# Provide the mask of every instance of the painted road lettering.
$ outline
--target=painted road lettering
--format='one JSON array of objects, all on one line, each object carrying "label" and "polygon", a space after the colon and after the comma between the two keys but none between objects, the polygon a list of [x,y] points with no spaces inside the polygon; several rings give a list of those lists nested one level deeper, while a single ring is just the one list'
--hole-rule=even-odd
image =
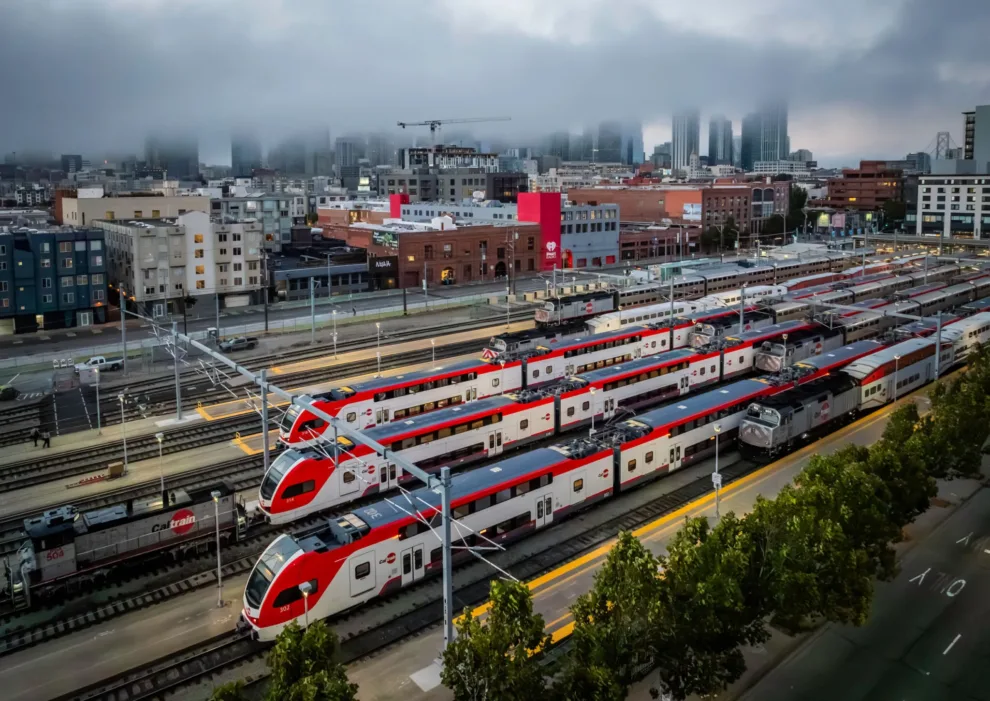
[{"label": "painted road lettering", "polygon": [[[954,575],[940,571],[933,575],[929,588],[929,590],[954,598],[966,587],[966,580],[954,577]],[[920,587],[924,584],[925,580],[931,571],[930,567],[909,580],[909,583],[914,583]]]}]

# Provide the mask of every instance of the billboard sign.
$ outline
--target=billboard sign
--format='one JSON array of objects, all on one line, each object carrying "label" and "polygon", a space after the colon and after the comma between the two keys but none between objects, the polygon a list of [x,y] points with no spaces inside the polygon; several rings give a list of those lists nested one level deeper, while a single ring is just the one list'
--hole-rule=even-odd
[{"label": "billboard sign", "polygon": [[683,206],[682,218],[686,221],[694,221],[701,222],[701,204],[685,203]]},{"label": "billboard sign", "polygon": [[374,231],[372,235],[373,244],[379,246],[395,249],[398,249],[398,241],[397,236],[394,232],[378,231]]},{"label": "billboard sign", "polygon": [[837,229],[844,229],[846,225],[846,217],[845,213],[837,213],[832,215],[831,223],[832,228]]},{"label": "billboard sign", "polygon": [[820,228],[828,228],[830,225],[830,215],[826,212],[821,212],[818,217],[817,226]]}]

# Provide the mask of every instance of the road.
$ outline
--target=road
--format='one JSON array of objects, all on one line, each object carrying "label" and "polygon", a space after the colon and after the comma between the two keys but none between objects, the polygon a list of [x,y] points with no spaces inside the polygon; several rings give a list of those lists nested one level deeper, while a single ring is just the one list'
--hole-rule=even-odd
[{"label": "road", "polygon": [[747,701],[883,701],[990,700],[990,504],[990,490],[982,489],[904,557],[898,578],[878,586],[872,617],[864,627],[829,626],[811,642],[771,672],[744,697]]}]

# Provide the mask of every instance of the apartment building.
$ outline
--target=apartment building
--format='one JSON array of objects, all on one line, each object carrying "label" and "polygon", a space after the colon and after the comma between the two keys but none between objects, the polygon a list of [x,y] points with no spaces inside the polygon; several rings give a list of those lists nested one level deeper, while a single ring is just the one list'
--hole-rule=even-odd
[{"label": "apartment building", "polygon": [[105,231],[109,260],[108,271],[113,282],[121,287],[142,312],[154,317],[182,311],[182,299],[188,297],[210,299],[219,297],[222,308],[244,306],[260,302],[263,288],[262,243],[263,232],[261,223],[256,221],[226,222],[214,221],[204,212],[190,212],[174,219],[117,220],[98,220],[95,224]]},{"label": "apartment building", "polygon": [[58,223],[78,227],[92,226],[95,220],[115,220],[173,218],[192,211],[210,213],[210,197],[196,195],[168,195],[150,192],[107,194],[102,186],[69,190],[57,190],[55,212]]}]

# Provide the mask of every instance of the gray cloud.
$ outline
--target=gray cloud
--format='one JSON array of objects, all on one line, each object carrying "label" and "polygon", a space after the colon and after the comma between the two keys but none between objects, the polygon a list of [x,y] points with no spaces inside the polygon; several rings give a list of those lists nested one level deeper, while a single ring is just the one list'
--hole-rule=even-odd
[{"label": "gray cloud", "polygon": [[[696,24],[666,16],[647,0],[542,0],[532,18],[524,0],[495,4],[432,1],[221,0],[198,2],[147,0],[9,0],[0,5],[0,65],[6,66],[0,117],[0,151],[39,147],[55,152],[139,149],[145,135],[158,130],[189,131],[199,135],[203,157],[214,162],[227,159],[226,138],[231,129],[251,126],[269,143],[298,129],[329,128],[335,136],[352,129],[393,128],[396,120],[509,114],[514,121],[487,129],[521,138],[613,117],[667,125],[671,109],[690,103],[738,117],[769,92],[786,94],[792,106],[792,145],[807,147],[829,160],[893,156],[925,147],[939,128],[961,137],[961,110],[990,99],[990,70],[980,57],[990,25],[990,3],[980,0],[877,2],[865,11],[851,0],[837,0],[827,5],[836,18],[853,17],[854,29],[805,13],[800,3],[761,2],[757,23],[744,24],[747,3],[702,2]],[[735,20],[749,32],[732,33]],[[832,127],[815,137],[824,120]]]}]

